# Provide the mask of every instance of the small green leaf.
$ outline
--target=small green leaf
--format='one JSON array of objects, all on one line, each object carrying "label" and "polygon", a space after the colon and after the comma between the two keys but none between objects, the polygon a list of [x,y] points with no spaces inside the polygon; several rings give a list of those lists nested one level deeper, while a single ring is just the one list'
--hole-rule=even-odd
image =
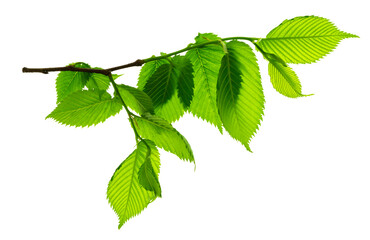
[{"label": "small green leaf", "polygon": [[145,113],[140,117],[134,117],[137,124],[137,130],[140,136],[144,138],[152,140],[157,146],[162,148],[167,151],[177,155],[180,159],[187,160],[194,163],[194,158],[192,150],[187,140],[169,123],[165,120],[157,116],[153,115],[149,113]]},{"label": "small green leaf", "polygon": [[220,117],[226,130],[229,132],[230,136],[239,141],[250,151],[249,142],[256,132],[262,119],[264,104],[264,98],[259,69],[256,58],[251,48],[243,42],[232,41],[226,44],[228,53],[223,57],[218,78],[217,87],[217,100]]},{"label": "small green leaf", "polygon": [[[148,152],[147,156],[145,161],[141,166],[138,173],[138,178],[139,182],[143,188],[147,189],[146,190],[154,192],[156,196],[161,197],[161,189],[160,184],[158,178],[158,174],[154,171],[150,157],[150,153]],[[149,147],[149,146],[150,145],[146,146]]]},{"label": "small green leaf", "polygon": [[328,19],[315,16],[304,16],[302,17],[298,17],[285,21],[268,33],[267,37],[261,40],[257,43],[265,52],[272,53],[282,58],[284,62],[291,63],[310,63],[315,62],[334,50],[340,41],[346,38],[354,38],[359,36],[341,31],[332,23]]},{"label": "small green leaf", "polygon": [[[113,209],[119,217],[119,224],[118,228],[121,228],[124,223],[129,219],[139,214],[147,207],[149,203],[156,199],[157,195],[152,191],[146,190],[139,182],[139,172],[141,168],[146,161],[150,162],[151,169],[158,180],[158,178],[160,163],[159,154],[153,142],[149,140],[142,140],[137,145],[137,149],[127,158],[122,162],[113,175],[108,185],[107,194],[108,201]],[[150,148],[150,154],[148,157],[148,151],[147,144]]]},{"label": "small green leaf", "polygon": [[111,98],[110,94],[106,92],[92,91],[80,90],[69,95],[55,108],[53,112],[49,114],[46,118],[52,118],[58,122],[64,124],[72,126],[81,127],[95,125],[118,113],[122,108],[122,104],[115,100]]},{"label": "small green leaf", "polygon": [[[216,100],[217,78],[220,66],[221,66],[221,60],[224,54],[222,47],[218,44],[211,44],[200,48],[191,49],[186,53],[186,57],[191,61],[194,71],[194,95],[189,110],[195,115],[209,122],[217,127],[222,134],[222,122],[219,115]],[[212,33],[207,33],[205,34],[199,34],[195,39],[197,44],[207,42],[211,40],[221,39]]]},{"label": "small green leaf", "polygon": [[125,102],[125,104],[133,110],[140,114],[142,114],[146,112],[154,113],[154,110],[152,101],[150,97],[144,92],[136,88],[122,84],[118,85],[117,86],[122,97]]},{"label": "small green leaf", "polygon": [[[100,90],[105,91],[109,88],[110,84],[110,80],[108,76],[102,74],[96,73],[91,73],[86,85],[89,90]],[[117,78],[122,75],[112,74],[113,80],[117,79]],[[101,68],[93,68],[96,69],[103,69]]]},{"label": "small green leaf", "polygon": [[273,86],[278,92],[287,97],[294,98],[306,96],[310,96],[302,94],[302,90],[301,84],[296,74],[288,65],[284,65],[279,61],[277,61],[272,58],[268,58],[269,62],[268,69],[268,74],[269,72],[271,82]]},{"label": "small green leaf", "polygon": [[179,74],[177,86],[177,94],[184,108],[184,109],[188,109],[191,103],[192,99],[194,93],[193,68],[191,61],[185,56],[176,56],[173,58],[173,62],[180,73]]},{"label": "small green leaf", "polygon": [[197,44],[203,43],[216,40],[218,40],[222,39],[215,34],[211,33],[198,33],[198,34],[195,38],[196,45]]},{"label": "small green leaf", "polygon": [[[83,89],[87,82],[90,76],[90,73],[82,72],[67,71],[63,71],[58,74],[56,81],[57,99],[57,103],[59,103],[67,96],[73,92],[78,91]],[[75,66],[73,67],[84,68],[91,68],[88,64],[80,62],[80,63],[69,64]]]}]

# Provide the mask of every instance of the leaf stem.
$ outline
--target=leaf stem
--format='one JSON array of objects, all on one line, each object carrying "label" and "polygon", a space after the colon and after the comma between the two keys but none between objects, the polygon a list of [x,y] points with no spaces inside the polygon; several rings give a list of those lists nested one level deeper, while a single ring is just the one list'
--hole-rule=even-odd
[{"label": "leaf stem", "polygon": [[100,69],[82,68],[75,67],[72,65],[67,65],[69,66],[61,67],[43,68],[30,68],[24,67],[22,70],[23,73],[35,73],[35,72],[39,73],[48,74],[49,72],[62,71],[67,71],[82,72],[95,73],[99,73],[108,76],[110,73],[110,71],[105,69]]},{"label": "leaf stem", "polygon": [[[138,143],[138,139],[142,140],[141,136],[138,133],[134,122],[133,119],[134,114],[129,110],[122,97],[119,91],[118,87],[113,78],[112,74],[110,73],[108,76],[113,86],[114,90],[116,94],[120,100],[128,115],[130,123],[134,131],[136,143]],[[145,144],[147,145],[146,142]]]},{"label": "leaf stem", "polygon": [[147,160],[150,156],[151,154],[151,149],[149,145],[146,142],[138,133],[134,121],[133,117],[136,116],[136,115],[131,112],[128,108],[123,99],[122,96],[119,91],[118,87],[113,78],[112,74],[109,74],[108,76],[113,86],[115,92],[121,101],[128,115],[130,123],[133,129],[135,136],[135,140],[137,145],[139,143],[138,140],[139,138],[146,146],[148,151],[147,152],[146,156]]}]

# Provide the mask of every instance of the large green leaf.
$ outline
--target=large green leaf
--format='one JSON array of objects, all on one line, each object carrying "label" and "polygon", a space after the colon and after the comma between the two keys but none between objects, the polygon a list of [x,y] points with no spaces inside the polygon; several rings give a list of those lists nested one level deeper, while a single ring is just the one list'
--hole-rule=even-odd
[{"label": "large green leaf", "polygon": [[232,41],[226,44],[228,52],[222,59],[217,85],[217,102],[220,116],[225,128],[233,138],[239,141],[250,151],[249,142],[256,132],[262,119],[264,104],[264,98],[259,69],[256,58],[251,48],[246,43]]},{"label": "large green leaf", "polygon": [[154,113],[154,110],[152,101],[150,97],[144,92],[136,88],[122,84],[118,85],[117,86],[122,97],[126,105],[135,111],[140,114],[142,114],[146,112]]},{"label": "large green leaf", "polygon": [[[113,209],[119,217],[119,224],[118,228],[121,228],[124,223],[129,219],[135,216],[148,206],[148,204],[154,200],[157,196],[153,191],[146,190],[139,182],[139,175],[140,167],[149,159],[153,170],[157,178],[158,178],[160,163],[159,154],[153,142],[147,140],[143,140],[138,143],[137,148],[129,157],[122,162],[113,175],[108,185],[107,194],[108,201]],[[150,155],[147,156],[148,151],[147,144],[150,148]]]},{"label": "large green leaf", "polygon": [[[67,96],[71,93],[77,91],[82,90],[85,85],[90,77],[90,73],[82,72],[67,71],[63,71],[58,74],[56,81],[57,101],[57,103],[59,103]],[[84,68],[91,68],[88,64],[80,62],[80,63],[69,64],[75,66],[73,67]]]},{"label": "large green leaf", "polygon": [[68,95],[46,118],[52,118],[58,122],[64,124],[72,126],[82,127],[94,125],[104,121],[108,118],[118,113],[122,109],[122,104],[116,99],[112,99],[109,93],[105,92],[81,90]]},{"label": "large green leaf", "polygon": [[179,74],[177,86],[177,95],[179,98],[184,108],[184,109],[188,109],[191,103],[193,95],[194,90],[193,71],[193,67],[191,61],[185,56],[176,56],[173,58],[173,62],[180,73]]},{"label": "large green leaf", "polygon": [[134,117],[137,124],[137,130],[140,136],[151,140],[159,147],[160,147],[167,151],[177,155],[181,159],[188,160],[193,163],[194,159],[192,150],[187,140],[169,123],[165,120],[157,116],[153,115],[149,113],[145,113],[140,117]]},{"label": "large green leaf", "polygon": [[338,28],[326,18],[314,16],[305,16],[301,17],[298,17],[285,21],[268,33],[266,37],[258,42],[258,45],[266,52],[276,54],[286,62],[289,63],[311,63],[316,61],[323,57],[335,49],[335,48],[342,39],[349,38],[358,37],[358,36],[338,30]]},{"label": "large green leaf", "polygon": [[[219,116],[216,101],[217,78],[222,58],[224,54],[222,47],[218,44],[212,44],[202,47],[189,50],[186,55],[193,65],[194,73],[194,95],[190,107],[190,111],[195,115],[209,122],[217,127],[222,133],[222,122]],[[210,33],[206,34],[199,34],[195,39],[197,44],[206,42],[206,41],[219,39],[216,35]]]}]

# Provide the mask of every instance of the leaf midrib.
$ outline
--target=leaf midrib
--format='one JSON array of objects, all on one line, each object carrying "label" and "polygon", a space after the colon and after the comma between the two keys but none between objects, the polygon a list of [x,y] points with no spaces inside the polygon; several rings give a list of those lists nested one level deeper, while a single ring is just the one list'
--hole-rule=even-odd
[{"label": "leaf midrib", "polygon": [[140,142],[137,146],[137,147],[135,155],[135,159],[134,164],[132,170],[131,178],[130,182],[130,186],[128,192],[127,198],[126,200],[125,207],[123,215],[124,216],[126,217],[127,207],[131,192],[133,183],[133,179],[135,170],[138,157],[139,147]]},{"label": "leaf midrib", "polygon": [[278,40],[293,39],[298,39],[315,38],[321,38],[338,37],[353,37],[353,36],[345,34],[334,34],[330,35],[323,35],[313,36],[291,37],[271,37],[273,38],[267,37],[265,38],[260,41],[274,40]]}]

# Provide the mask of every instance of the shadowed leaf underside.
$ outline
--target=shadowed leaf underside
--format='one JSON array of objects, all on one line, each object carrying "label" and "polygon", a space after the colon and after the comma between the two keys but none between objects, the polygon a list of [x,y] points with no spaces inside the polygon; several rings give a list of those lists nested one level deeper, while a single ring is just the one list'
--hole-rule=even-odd
[{"label": "shadowed leaf underside", "polygon": [[[190,108],[190,112],[216,126],[222,134],[222,122],[218,114],[216,99],[217,78],[220,66],[221,66],[221,60],[224,54],[222,47],[218,44],[212,44],[200,48],[189,50],[186,55],[186,56],[192,63],[194,71],[194,94]],[[196,43],[202,43],[211,40],[216,40],[220,38],[213,34],[199,34],[196,38]]]},{"label": "shadowed leaf underside", "polygon": [[264,108],[264,98],[259,69],[256,58],[252,50],[247,44],[241,42],[233,41],[226,44],[228,53],[223,57],[217,83],[217,103],[221,119],[225,128],[233,138],[239,141],[245,146],[247,150],[251,151],[249,143],[256,132],[261,122]]}]

